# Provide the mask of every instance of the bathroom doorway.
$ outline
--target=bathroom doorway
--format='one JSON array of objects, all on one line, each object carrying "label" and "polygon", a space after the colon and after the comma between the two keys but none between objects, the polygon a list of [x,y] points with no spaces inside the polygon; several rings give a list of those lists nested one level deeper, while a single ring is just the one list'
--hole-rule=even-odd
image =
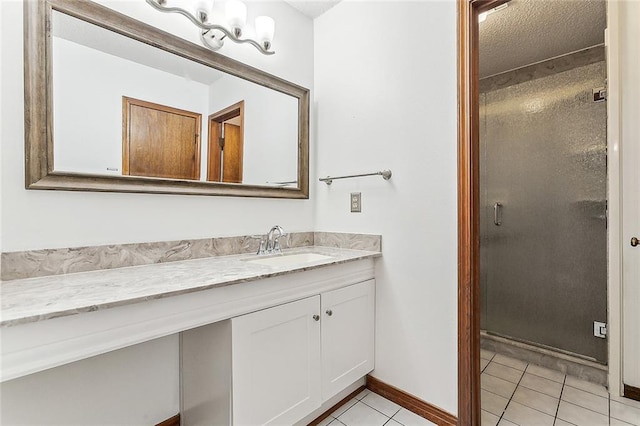
[{"label": "bathroom doorway", "polygon": [[[538,0],[461,0],[459,4],[459,248],[459,384],[459,424],[496,424],[516,420],[514,410],[508,415],[510,403],[522,412],[531,408],[519,402],[531,397],[535,382],[547,382],[553,390],[544,395],[554,407],[534,407],[535,414],[547,416],[553,425],[563,403],[561,396],[567,380],[593,381],[606,394],[608,351],[606,336],[607,306],[607,227],[606,216],[607,160],[606,69],[604,42],[606,1],[566,2]],[[523,380],[531,380],[519,401],[515,397]]]},{"label": "bathroom doorway", "polygon": [[604,44],[606,1],[564,2],[541,0],[513,0],[481,14],[479,26],[480,309],[481,391],[482,424],[496,425],[503,419],[518,424],[529,422],[551,424],[557,419],[570,422],[576,421],[575,409],[585,408],[579,399],[588,383],[601,394],[592,396],[602,405],[601,420],[608,421],[607,364],[607,225],[606,221],[607,153],[606,66]]}]

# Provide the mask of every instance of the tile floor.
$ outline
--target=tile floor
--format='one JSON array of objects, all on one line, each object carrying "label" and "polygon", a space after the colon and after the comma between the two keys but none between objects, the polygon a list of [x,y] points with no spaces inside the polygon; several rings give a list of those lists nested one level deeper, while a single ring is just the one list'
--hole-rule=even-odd
[{"label": "tile floor", "polygon": [[[610,396],[605,387],[551,370],[488,351],[481,350],[481,384],[482,426],[525,426],[534,425],[563,426],[598,426],[602,425],[621,426],[640,426],[640,402],[624,398]],[[429,426],[433,423],[366,389],[333,412],[318,426]]]},{"label": "tile floor", "polygon": [[430,426],[435,424],[366,389],[359,394],[331,413],[332,414],[317,426],[320,426],[393,426]]},{"label": "tile floor", "polygon": [[624,398],[610,396],[605,387],[554,371],[485,350],[481,350],[481,386],[482,426],[540,425],[557,426],[598,426],[602,425],[623,426],[640,426],[640,402]]}]

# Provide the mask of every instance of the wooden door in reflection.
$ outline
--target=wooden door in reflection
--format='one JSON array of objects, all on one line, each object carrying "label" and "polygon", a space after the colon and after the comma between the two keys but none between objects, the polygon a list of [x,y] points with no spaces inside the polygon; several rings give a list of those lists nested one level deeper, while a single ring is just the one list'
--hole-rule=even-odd
[{"label": "wooden door in reflection", "polygon": [[200,179],[200,140],[201,114],[152,103],[131,98],[123,97],[123,175],[196,180]]}]

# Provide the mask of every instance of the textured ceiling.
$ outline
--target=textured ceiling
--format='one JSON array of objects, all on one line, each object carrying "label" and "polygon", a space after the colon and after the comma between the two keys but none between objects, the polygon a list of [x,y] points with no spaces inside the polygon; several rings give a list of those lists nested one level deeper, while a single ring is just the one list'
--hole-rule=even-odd
[{"label": "textured ceiling", "polygon": [[604,43],[604,30],[606,26],[606,7],[605,0],[511,0],[505,9],[489,14],[484,22],[480,22],[480,78],[489,76],[599,44]]},{"label": "textured ceiling", "polygon": [[289,4],[310,18],[314,19],[322,14],[341,1],[339,0],[318,0],[314,1],[292,0],[284,0]]}]

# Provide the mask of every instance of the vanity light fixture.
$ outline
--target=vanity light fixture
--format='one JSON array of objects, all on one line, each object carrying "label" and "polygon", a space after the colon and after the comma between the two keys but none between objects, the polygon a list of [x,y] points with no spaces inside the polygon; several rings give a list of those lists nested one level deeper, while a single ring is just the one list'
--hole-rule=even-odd
[{"label": "vanity light fixture", "polygon": [[201,30],[201,39],[204,45],[211,50],[216,51],[222,47],[226,38],[238,43],[247,43],[252,45],[262,53],[266,55],[271,55],[275,53],[271,48],[275,30],[275,23],[273,19],[267,16],[260,16],[255,19],[255,29],[257,40],[246,38],[241,38],[246,24],[247,9],[245,4],[238,0],[228,0],[225,5],[226,26],[209,22],[211,1],[198,0],[195,4],[195,13],[182,7],[168,6],[166,0],[146,0],[146,2],[157,10],[166,13],[177,13],[183,15]]},{"label": "vanity light fixture", "polygon": [[508,6],[508,3],[505,3],[501,5],[487,11],[483,12],[478,15],[478,22],[481,23],[485,21],[489,15],[495,12],[497,12],[504,9]]}]

